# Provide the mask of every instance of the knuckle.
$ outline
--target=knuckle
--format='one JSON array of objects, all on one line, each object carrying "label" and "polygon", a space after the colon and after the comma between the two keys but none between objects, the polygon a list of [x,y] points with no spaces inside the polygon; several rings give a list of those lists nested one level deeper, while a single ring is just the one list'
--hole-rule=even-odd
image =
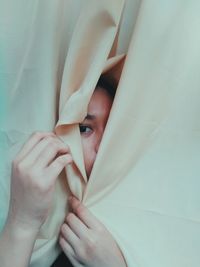
[{"label": "knuckle", "polygon": [[62,156],[60,158],[59,156],[56,160],[57,163],[62,166],[65,165],[66,161],[66,158]]},{"label": "knuckle", "polygon": [[20,175],[25,172],[25,164],[24,166],[23,162],[14,161],[13,163],[13,167],[17,174],[21,174]]},{"label": "knuckle", "polygon": [[76,212],[79,217],[80,215],[80,217],[84,215],[85,211],[84,212],[84,208],[80,203],[76,208]]},{"label": "knuckle", "polygon": [[67,145],[58,138],[56,137],[50,136],[49,139],[50,140],[52,145],[55,145],[55,148],[64,148],[69,150],[69,149],[68,145]]},{"label": "knuckle", "polygon": [[66,221],[69,225],[70,224],[73,222],[74,218],[74,214],[73,213],[69,213],[66,218]]},{"label": "knuckle", "polygon": [[51,135],[48,135],[43,138],[48,141],[52,141],[52,143],[55,139],[55,137]]},{"label": "knuckle", "polygon": [[62,232],[64,232],[65,228],[65,224],[62,224],[61,229]]},{"label": "knuckle", "polygon": [[64,236],[68,235],[68,228],[66,224],[63,224],[61,227],[61,231]]},{"label": "knuckle", "polygon": [[50,146],[51,144],[52,146],[54,142],[54,138],[51,136],[46,136],[44,139],[45,143],[49,145]]},{"label": "knuckle", "polygon": [[53,150],[57,150],[59,146],[58,142],[55,140],[55,138],[50,137],[49,140],[49,147]]}]

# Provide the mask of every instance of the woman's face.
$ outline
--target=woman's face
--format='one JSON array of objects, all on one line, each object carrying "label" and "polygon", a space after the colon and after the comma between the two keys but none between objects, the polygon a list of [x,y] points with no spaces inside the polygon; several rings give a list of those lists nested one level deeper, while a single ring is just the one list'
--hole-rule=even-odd
[{"label": "woman's face", "polygon": [[94,92],[92,96],[88,106],[87,115],[82,123],[79,124],[80,129],[83,151],[84,160],[86,171],[87,177],[89,177],[91,173],[92,168],[95,161],[98,150],[110,112],[113,100],[106,91],[104,88],[97,87]]}]

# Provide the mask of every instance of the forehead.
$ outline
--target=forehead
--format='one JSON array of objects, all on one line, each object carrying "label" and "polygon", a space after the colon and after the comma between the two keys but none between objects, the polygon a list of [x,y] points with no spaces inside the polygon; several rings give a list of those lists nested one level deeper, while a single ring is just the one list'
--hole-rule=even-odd
[{"label": "forehead", "polygon": [[95,116],[99,116],[103,117],[104,116],[108,117],[112,104],[113,100],[112,99],[106,91],[106,90],[99,87],[100,88],[95,89],[95,90],[92,96],[88,106],[88,114],[95,115]]}]

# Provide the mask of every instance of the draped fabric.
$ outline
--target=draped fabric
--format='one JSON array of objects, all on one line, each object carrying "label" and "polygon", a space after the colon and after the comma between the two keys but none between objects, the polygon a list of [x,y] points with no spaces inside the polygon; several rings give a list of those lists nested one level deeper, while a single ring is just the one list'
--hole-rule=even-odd
[{"label": "draped fabric", "polygon": [[[9,196],[10,163],[22,145],[34,131],[54,131],[70,148],[75,164],[67,168],[58,179],[53,207],[46,222],[43,226],[36,242],[31,262],[31,267],[48,267],[55,259],[60,251],[56,243],[60,226],[68,210],[67,200],[68,194],[73,194],[82,201],[109,230],[113,235],[124,255],[128,267],[197,267],[200,262],[200,170],[199,166],[200,156],[200,54],[199,50],[200,44],[200,2],[196,0],[187,1],[177,0],[100,0],[58,0],[1,1],[0,21],[1,25],[0,39],[6,55],[5,69],[1,66],[0,75],[6,86],[8,97],[8,121],[6,125],[1,125],[1,134],[6,142],[3,152],[9,147],[9,157],[1,171],[1,228],[7,215]],[[86,177],[78,125],[85,117],[89,101],[99,77],[103,72],[115,78],[119,83],[110,115],[89,181]]]}]

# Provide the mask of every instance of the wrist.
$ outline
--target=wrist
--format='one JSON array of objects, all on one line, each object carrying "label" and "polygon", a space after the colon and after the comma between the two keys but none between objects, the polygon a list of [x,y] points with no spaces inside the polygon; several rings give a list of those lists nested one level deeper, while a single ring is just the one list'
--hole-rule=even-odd
[{"label": "wrist", "polygon": [[[35,242],[38,234],[38,230],[33,228],[25,227],[17,223],[14,222],[16,221],[11,221],[7,220],[6,224],[1,234],[0,239],[0,255],[2,266],[7,267],[13,266],[20,267],[25,267],[29,266],[29,262],[31,257]],[[12,252],[12,257],[10,257],[10,252]]]},{"label": "wrist", "polygon": [[7,224],[9,228],[18,230],[20,232],[27,234],[29,233],[36,234],[38,233],[41,227],[42,223],[40,220],[37,220],[28,216],[21,212],[16,212],[14,209],[10,208],[8,214],[6,226]]},{"label": "wrist", "polygon": [[5,232],[9,233],[9,235],[12,239],[17,240],[22,240],[20,241],[27,240],[27,241],[29,240],[34,242],[37,237],[39,231],[39,227],[33,227],[30,225],[20,222],[16,220],[14,220],[8,219],[6,224],[5,227]]}]

